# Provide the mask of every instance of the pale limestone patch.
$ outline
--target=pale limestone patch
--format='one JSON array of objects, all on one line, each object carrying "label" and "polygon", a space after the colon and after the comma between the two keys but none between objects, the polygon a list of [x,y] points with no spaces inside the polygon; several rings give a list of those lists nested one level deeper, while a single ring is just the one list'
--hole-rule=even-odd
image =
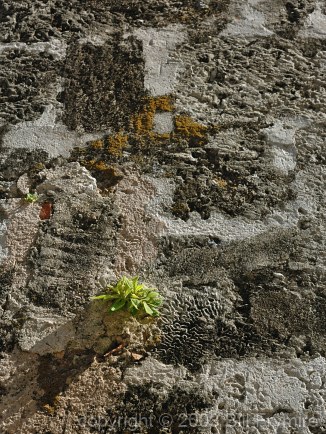
[{"label": "pale limestone patch", "polygon": [[317,2],[313,12],[309,14],[304,25],[303,29],[300,30],[298,35],[302,37],[308,37],[324,39],[326,38],[326,20],[325,9],[323,11],[321,2]]},{"label": "pale limestone patch", "polygon": [[33,243],[38,229],[40,205],[36,203],[30,204],[21,199],[0,200],[0,208],[4,219],[2,223],[2,235],[3,255],[2,259],[5,259],[13,264],[20,264],[25,261],[27,252]]},{"label": "pale limestone patch", "polygon": [[149,380],[154,379],[158,382],[165,385],[166,388],[168,389],[172,387],[178,383],[178,381],[186,376],[188,371],[183,365],[176,366],[165,364],[159,361],[152,357],[148,357],[142,362],[141,369],[135,366],[128,368],[125,374],[124,379],[125,383],[129,385],[136,386],[141,386],[145,384]]},{"label": "pale limestone patch", "polygon": [[304,118],[292,118],[294,119],[275,120],[274,125],[263,130],[269,149],[270,158],[272,165],[283,174],[287,175],[289,171],[295,170],[296,165],[296,160],[297,152],[295,144],[295,135],[298,130],[305,127],[311,122]]},{"label": "pale limestone patch", "polygon": [[169,94],[173,92],[175,85],[177,81],[178,73],[182,66],[181,62],[171,57],[176,50],[176,46],[184,40],[184,36],[178,27],[172,26],[164,29],[156,29],[152,28],[144,29],[135,29],[134,35],[143,41],[143,51],[145,59],[145,75],[144,84],[146,89],[154,96]]},{"label": "pale limestone patch", "polygon": [[296,163],[296,156],[297,152],[295,146],[295,129],[289,128],[285,128],[282,122],[276,121],[273,126],[265,129],[265,133],[268,145],[270,146],[270,151],[271,155],[272,163],[281,173],[287,174],[290,170],[294,170]]},{"label": "pale limestone patch", "polygon": [[29,318],[25,321],[23,326],[18,335],[18,344],[23,351],[27,351],[43,355],[64,351],[69,341],[73,339],[75,335],[75,329],[71,321],[57,315],[48,312],[44,309],[39,308],[37,312],[29,313]]},{"label": "pale limestone patch", "polygon": [[26,51],[31,54],[38,54],[42,52],[47,53],[53,56],[57,60],[64,59],[66,56],[66,50],[67,44],[62,39],[53,38],[46,42],[37,42],[29,44],[21,42],[15,42],[0,44],[0,53],[13,50]]},{"label": "pale limestone patch", "polygon": [[20,193],[24,195],[26,195],[29,193],[31,186],[31,181],[29,178],[27,173],[25,173],[19,177],[17,181],[17,188]]},{"label": "pale limestone patch", "polygon": [[121,214],[122,227],[118,235],[117,250],[119,253],[116,262],[116,272],[119,274],[126,272],[133,274],[138,272],[140,267],[156,259],[157,253],[157,240],[164,230],[165,225],[161,218],[150,213],[146,212],[146,206],[156,194],[156,189],[152,182],[138,173],[134,172],[129,172],[119,183],[116,190],[116,197],[115,202]]},{"label": "pale limestone patch", "polygon": [[261,1],[259,0],[250,0],[246,3],[235,0],[231,2],[229,14],[234,18],[220,34],[222,36],[252,37],[259,36],[268,36],[273,34],[273,32],[266,28],[265,24],[266,18],[263,12],[259,11],[257,7]]},{"label": "pale limestone patch", "polygon": [[51,190],[68,194],[83,194],[81,193],[100,196],[97,187],[96,179],[92,177],[87,169],[75,161],[64,166],[58,167],[54,169],[46,169],[39,174],[45,178],[44,182],[37,187],[37,192],[41,194]]},{"label": "pale limestone patch", "polygon": [[173,117],[172,113],[167,112],[164,112],[160,113],[155,113],[154,118],[154,132],[158,133],[159,134],[169,133],[173,131],[174,126]]},{"label": "pale limestone patch", "polygon": [[68,157],[72,148],[76,146],[83,146],[88,140],[92,140],[96,136],[91,134],[80,134],[75,131],[71,131],[63,124],[57,121],[57,111],[51,103],[45,110],[38,120],[22,122],[11,126],[9,130],[3,137],[3,146],[12,149],[26,148],[27,149],[41,149],[47,151],[50,157],[54,157],[61,156]]},{"label": "pale limestone patch", "polygon": [[1,265],[2,261],[6,259],[8,255],[8,250],[6,240],[7,226],[7,222],[5,219],[4,221],[0,221],[0,263]]}]

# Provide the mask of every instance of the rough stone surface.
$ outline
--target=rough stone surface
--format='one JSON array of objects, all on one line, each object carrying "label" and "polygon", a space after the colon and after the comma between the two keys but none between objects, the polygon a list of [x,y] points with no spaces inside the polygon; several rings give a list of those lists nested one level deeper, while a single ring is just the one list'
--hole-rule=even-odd
[{"label": "rough stone surface", "polygon": [[0,52],[1,65],[0,74],[0,79],[2,91],[1,96],[1,125],[8,123],[14,124],[24,121],[24,122],[36,119],[41,115],[45,107],[51,103],[51,100],[55,101],[55,96],[58,92],[56,88],[60,80],[59,71],[62,64],[62,56],[57,56],[62,50],[61,46],[39,44],[32,50],[28,44],[16,44],[2,45]]},{"label": "rough stone surface", "polygon": [[[183,433],[248,434],[320,434],[326,431],[326,385],[325,122],[326,8],[321,0],[91,0],[28,0],[11,2],[0,0],[0,391],[1,434],[74,434],[106,433],[172,434]],[[107,304],[90,298],[123,275],[136,276],[157,289],[165,296],[160,318],[132,317],[124,311],[109,315]],[[29,193],[36,194],[34,203],[26,201]]]},{"label": "rough stone surface", "polygon": [[98,45],[91,42],[83,43],[79,41],[69,46],[64,76],[66,81],[63,99],[65,106],[65,121],[70,129],[82,129],[88,132],[103,131],[113,129],[128,128],[131,115],[139,110],[144,92],[143,88],[144,74],[144,63],[141,53],[141,43],[132,37],[122,39],[120,34],[113,36],[102,45]]}]

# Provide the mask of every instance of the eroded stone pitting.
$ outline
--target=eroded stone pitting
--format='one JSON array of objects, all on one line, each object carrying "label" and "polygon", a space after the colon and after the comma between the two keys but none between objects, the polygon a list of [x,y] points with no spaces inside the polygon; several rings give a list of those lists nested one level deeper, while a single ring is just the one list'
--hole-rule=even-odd
[{"label": "eroded stone pitting", "polygon": [[[128,414],[132,414],[136,406],[141,406],[143,415],[153,415],[151,429],[159,432],[161,421],[158,415],[169,415],[167,419],[171,427],[171,432],[189,432],[193,433],[230,432],[236,426],[244,432],[251,430],[255,432],[275,432],[292,425],[301,427],[308,433],[314,433],[318,421],[318,429],[325,424],[324,391],[323,380],[325,373],[325,359],[320,356],[312,360],[299,360],[294,363],[287,361],[248,359],[244,361],[225,360],[206,365],[201,372],[192,377],[184,370],[161,364],[155,360],[149,358],[142,366],[145,376],[137,366],[127,370],[125,377],[129,389],[126,395],[125,408]],[[138,421],[137,429],[146,429],[146,418]],[[192,419],[188,418],[187,414],[192,414]]]},{"label": "eroded stone pitting", "polygon": [[[79,249],[82,258],[77,259],[74,252],[70,257],[79,262],[88,260],[88,272],[92,273],[91,258],[82,250],[87,244],[87,231],[91,230],[105,207],[101,200],[97,200],[98,216],[93,213],[91,207],[87,210],[91,217],[78,213],[78,196],[83,195],[96,202],[97,196],[95,180],[82,168],[75,164],[61,167],[61,171],[46,170],[39,175],[38,202],[29,205],[23,197],[1,201],[2,217],[6,224],[5,247],[9,250],[3,266],[4,284],[10,276],[11,288],[10,295],[6,290],[5,284],[1,310],[1,323],[5,331],[9,323],[16,324],[15,340],[23,350],[41,354],[49,352],[62,351],[73,336],[73,327],[69,325],[74,307],[79,303],[74,295],[73,285],[80,285],[81,273],[71,278],[66,278],[69,265],[69,249],[75,242]],[[71,218],[72,223],[82,227],[81,246],[78,245],[77,234],[72,235],[65,240],[53,229],[49,228],[50,220],[54,218],[53,225],[60,211],[60,199],[56,202],[56,195],[62,198],[66,193],[70,198],[71,214],[61,210],[61,218]],[[54,216],[48,215],[44,221],[39,220],[43,204],[50,200],[54,207]],[[72,303],[67,305],[58,289],[63,282],[71,288]],[[40,256],[47,259],[41,261],[46,270],[47,278],[41,277],[38,268],[38,260]],[[88,297],[93,287],[88,276],[84,291],[88,291],[82,303],[88,303]],[[3,334],[3,345],[12,345],[13,337],[11,333]],[[98,255],[102,246],[98,242],[98,250],[94,252],[96,259],[93,263],[101,267]],[[42,294],[47,297],[49,302],[41,303]],[[63,267],[56,262],[59,258],[63,257]],[[104,219],[103,226],[106,227],[110,213]],[[51,296],[51,279],[53,279],[53,292]],[[70,186],[67,182],[69,178],[74,180]],[[95,279],[98,271],[93,270]],[[95,237],[90,233],[89,238]],[[106,241],[101,237],[102,243]],[[36,282],[39,277],[41,282]]]},{"label": "eroded stone pitting", "polygon": [[155,26],[159,28],[164,27],[172,23],[185,24],[185,23],[198,25],[200,23],[211,17],[215,17],[219,20],[219,24],[222,28],[227,20],[227,11],[230,0],[206,0],[200,1],[184,0],[180,1],[172,0],[165,1],[157,0],[145,0],[140,3],[138,2],[131,3],[126,0],[112,0],[110,10],[114,14],[122,15],[128,23],[138,27],[143,26]]},{"label": "eroded stone pitting", "polygon": [[[318,50],[318,46],[325,46],[323,40],[307,39],[292,41],[277,37],[257,38],[250,42],[245,39],[226,38],[218,38],[213,36],[197,44],[199,53],[205,52],[209,62],[203,62],[203,57],[199,57],[196,51],[185,49],[179,55],[184,63],[183,74],[178,87],[179,91],[177,105],[178,110],[187,110],[194,118],[223,125],[231,120],[233,129],[241,120],[245,122],[263,119],[268,122],[285,117],[308,115],[309,118],[323,118],[320,109],[325,103],[325,95],[321,79],[323,69],[325,48]],[[311,81],[308,87],[305,76],[308,69],[312,74]],[[183,86],[189,79],[190,85]]]},{"label": "eroded stone pitting", "polygon": [[[117,33],[108,38],[104,45],[95,45],[90,42],[82,44],[78,42],[72,43],[68,49],[67,60],[65,67],[65,121],[70,129],[84,130],[88,132],[125,129],[129,127],[131,115],[140,109],[144,92],[143,88],[144,76],[144,64],[141,52],[141,45],[133,36],[123,39],[121,34]],[[77,105],[79,109],[75,110]]]},{"label": "eroded stone pitting", "polygon": [[56,0],[55,2],[43,1],[30,1],[24,2],[18,1],[11,5],[2,0],[0,5],[2,16],[2,28],[1,41],[6,43],[15,41],[29,43],[47,42],[54,37],[65,37],[69,38],[73,35],[84,35],[89,30],[104,23],[110,25],[110,15],[103,1],[89,2],[83,2],[73,1],[68,4],[61,0]]},{"label": "eroded stone pitting", "polygon": [[56,83],[58,79],[59,70],[62,66],[62,56],[58,56],[62,48],[57,49],[55,54],[50,48],[45,45],[38,46],[31,50],[24,44],[13,45],[11,44],[0,51],[0,57],[1,61],[0,76],[2,90],[1,99],[0,98],[2,109],[1,118],[1,124],[17,124],[18,122],[35,120],[40,117],[44,110],[45,106],[56,99]]},{"label": "eroded stone pitting", "polygon": [[[172,361],[186,365],[192,370],[197,369],[213,355],[218,358],[247,356],[251,354],[267,354],[271,356],[285,352],[299,357],[306,353],[313,355],[324,354],[324,298],[316,283],[324,284],[325,276],[322,234],[312,222],[304,223],[303,219],[299,228],[274,230],[247,239],[228,242],[221,239],[203,235],[171,236],[167,238],[158,257],[158,264],[161,269],[160,275],[170,276],[164,285],[171,290],[167,294],[168,301],[162,325],[163,335],[161,344],[158,348],[158,354],[165,361]],[[307,240],[314,234],[321,241],[313,247],[320,253],[314,256],[307,245]],[[221,298],[223,285],[231,291],[226,297],[229,303],[227,310]],[[215,302],[209,299],[213,293]],[[214,303],[218,304],[214,310]]]}]

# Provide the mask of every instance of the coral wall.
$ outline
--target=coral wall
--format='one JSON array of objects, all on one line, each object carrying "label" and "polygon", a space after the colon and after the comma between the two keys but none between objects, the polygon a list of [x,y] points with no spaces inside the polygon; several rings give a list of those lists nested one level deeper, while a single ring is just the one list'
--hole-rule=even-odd
[{"label": "coral wall", "polygon": [[[318,434],[326,431],[326,363],[325,208],[326,8],[322,0],[71,0],[0,0],[0,358],[1,432],[5,434],[120,433]],[[113,283],[122,275],[135,276],[159,289],[165,300],[160,319],[135,318],[124,312],[108,315],[106,304],[90,299],[101,291],[100,283]],[[36,201],[25,201],[28,193],[35,194]]]}]

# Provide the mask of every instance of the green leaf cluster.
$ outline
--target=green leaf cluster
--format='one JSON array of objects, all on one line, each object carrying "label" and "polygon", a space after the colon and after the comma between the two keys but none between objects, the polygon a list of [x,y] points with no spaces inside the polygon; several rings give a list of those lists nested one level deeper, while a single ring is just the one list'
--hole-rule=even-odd
[{"label": "green leaf cluster", "polygon": [[35,193],[28,193],[25,197],[25,201],[31,203],[33,203],[37,201],[38,199],[38,195],[35,191]]},{"label": "green leaf cluster", "polygon": [[104,294],[92,297],[92,299],[107,301],[111,301],[112,303],[109,309],[109,312],[115,312],[124,309],[129,311],[133,315],[144,313],[153,317],[159,316],[159,313],[157,309],[162,303],[163,299],[155,288],[150,288],[141,283],[138,282],[138,276],[131,278],[124,277],[119,280],[115,286],[109,285],[106,288],[106,293]]}]

